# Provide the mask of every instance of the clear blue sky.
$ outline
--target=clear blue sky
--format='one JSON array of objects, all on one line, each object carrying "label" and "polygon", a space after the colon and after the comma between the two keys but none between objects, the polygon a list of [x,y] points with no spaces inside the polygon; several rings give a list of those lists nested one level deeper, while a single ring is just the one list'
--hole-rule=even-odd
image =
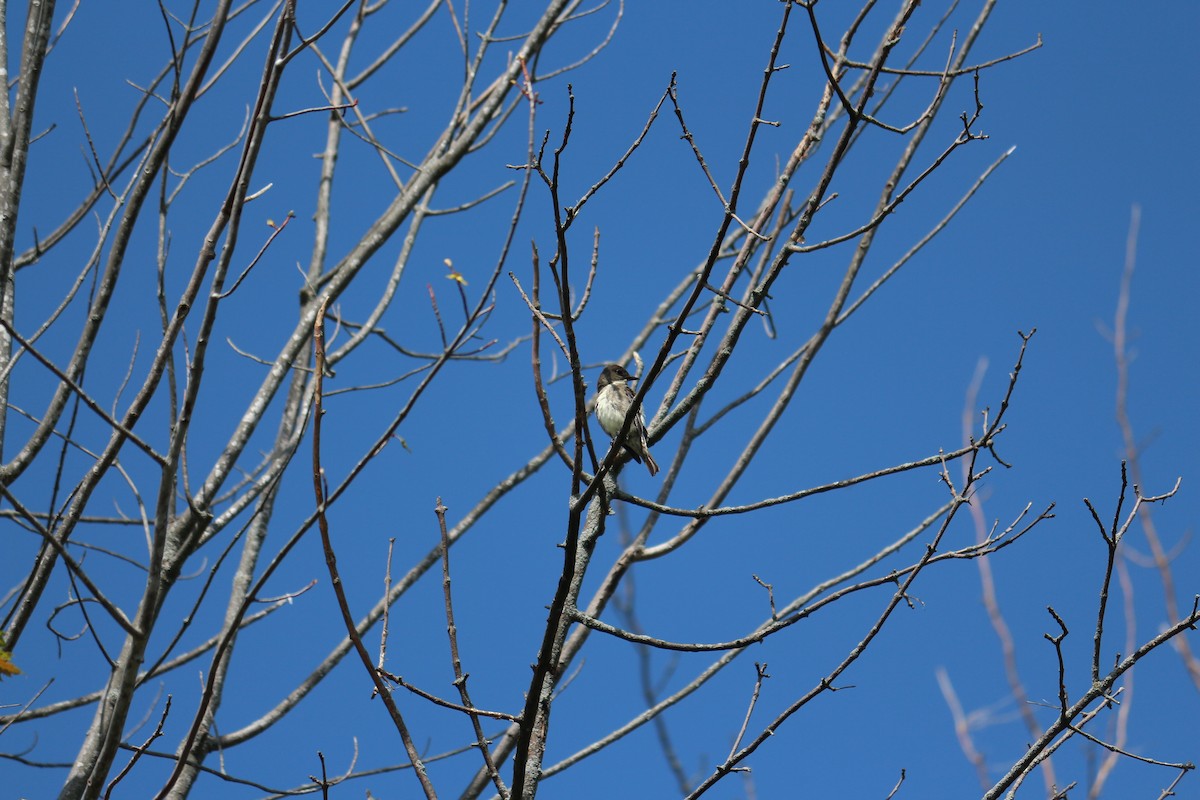
[{"label": "clear blue sky", "polygon": [[[985,518],[1006,524],[1026,505],[1057,503],[1057,517],[991,561],[1030,697],[1054,704],[1057,686],[1048,604],[1068,622],[1069,689],[1084,689],[1103,551],[1083,498],[1111,517],[1122,448],[1114,417],[1115,369],[1109,339],[1133,206],[1142,209],[1129,329],[1135,338],[1129,410],[1142,441],[1147,493],[1165,492],[1182,475],[1181,493],[1155,513],[1185,601],[1199,590],[1200,554],[1189,539],[1199,517],[1200,332],[1196,194],[1200,9],[1195,3],[1103,3],[1000,3],[971,60],[988,60],[1044,40],[1041,50],[982,73],[980,129],[991,138],[966,148],[896,212],[867,267],[875,275],[910,247],[1007,148],[1017,149],[941,236],[829,345],[775,436],[730,500],[745,503],[957,447],[964,394],[982,358],[988,364],[979,402],[996,408],[1021,343],[1016,331],[1036,328],[999,452],[1014,468],[996,468],[984,487]],[[965,562],[932,569],[866,656],[839,683],[855,688],[825,696],[792,720],[751,760],[753,788],[730,777],[710,797],[884,797],[905,769],[904,798],[960,798],[980,794],[934,675],[944,667],[968,711],[987,711],[995,721],[974,735],[996,778],[1026,743],[981,603],[977,567]],[[570,79],[576,99],[575,131],[562,179],[569,199],[589,188],[635,137],[674,71],[691,128],[723,188],[731,180],[781,5],[763,2],[629,3],[612,45]],[[760,622],[766,610],[756,573],[787,598],[859,561],[945,501],[945,491],[932,471],[713,524],[681,554],[636,570],[639,619],[648,632],[673,640],[733,638]],[[343,570],[358,576],[352,597],[360,611],[380,591],[387,538],[396,537],[398,564],[435,544],[434,498],[444,497],[452,523],[487,489],[544,445],[524,345],[502,367],[453,369],[402,435],[412,452],[393,447],[334,515]],[[666,109],[643,149],[593,203],[573,233],[577,265],[599,227],[603,264],[581,335],[586,363],[615,358],[678,277],[704,257],[721,211]],[[567,484],[561,465],[552,464],[453,552],[464,660],[477,704],[516,712],[557,576]],[[124,20],[86,3],[48,66],[41,126],[57,125],[61,162],[34,161],[25,218],[59,207],[57,186],[84,184],[72,87],[78,87],[95,137],[113,142],[131,97],[121,78],[147,74],[161,62],[161,19]],[[883,592],[852,599],[748,653],[667,720],[689,770],[703,775],[726,754],[744,713],[757,659],[770,665],[753,732],[845,656],[888,598]],[[226,755],[229,769],[280,787],[305,783],[324,751],[332,773],[347,769],[358,736],[359,767],[400,761],[398,741],[348,661],[341,677],[275,731]],[[219,727],[227,733],[270,708],[341,634],[316,538],[309,539],[267,593],[293,592],[316,576],[320,585],[241,644]],[[297,212],[295,232],[260,279],[278,284],[279,306],[244,304],[223,334],[273,355],[280,335],[261,333],[262,322],[294,316],[298,261],[307,263],[314,174],[322,127],[315,117],[272,129],[306,143],[260,165],[255,185],[276,182],[254,220]],[[628,645],[596,635],[583,668],[556,706],[549,765],[638,713],[637,661]],[[489,269],[512,206],[503,202],[484,215],[445,218],[423,240],[411,292],[389,325],[417,347],[435,344],[423,284],[448,292],[441,259],[450,257],[470,280]],[[1137,670],[1130,750],[1170,762],[1200,759],[1200,699],[1166,649]],[[774,291],[779,338],[756,337],[731,368],[750,381],[808,336],[848,255],[841,250],[796,260]],[[810,38],[797,29],[780,58],[791,66],[775,85],[764,113],[782,125],[762,132],[746,197],[751,208],[809,117],[823,80]],[[639,798],[675,796],[652,734],[647,728],[543,787],[547,797],[603,797],[636,784]],[[416,684],[450,694],[439,583],[430,576],[397,607],[390,668]],[[840,194],[811,237],[842,233],[873,200],[900,139],[874,132],[832,188]],[[389,96],[363,95],[366,108],[409,105],[415,139],[442,118],[447,99],[420,76],[447,55],[449,23],[442,17]],[[0,684],[0,703],[23,703],[48,675],[60,675],[44,702],[100,687],[72,676],[70,648],[60,657],[47,637],[17,655],[26,676]],[[373,157],[351,151],[363,177],[339,186],[339,252],[387,205],[387,182]],[[0,738],[0,750],[67,762],[91,711],[42,727],[18,726]],[[484,152],[469,177],[445,187],[439,205],[452,206],[517,174],[523,129],[505,146]],[[439,753],[468,741],[463,722],[408,700],[419,746]],[[1165,618],[1155,572],[1133,562],[1139,641],[1152,636]],[[1108,785],[1106,797],[1153,797],[1173,775],[1124,760]],[[552,251],[546,196],[535,193],[508,267],[527,277],[529,238]],[[508,281],[500,282],[491,334],[505,342],[528,332],[528,314]],[[957,113],[973,109],[969,81],[959,81],[917,163],[923,166],[954,136]],[[136,305],[110,335],[127,343],[96,385],[119,384],[134,329],[155,330],[157,310]],[[239,414],[259,371],[225,350],[230,388],[204,402]],[[572,61],[600,40],[611,10],[551,46],[541,67]],[[31,771],[0,760],[0,782],[31,798],[51,796],[64,773]],[[185,668],[169,687],[182,710],[160,745],[174,748],[206,664]],[[370,778],[332,796],[415,797],[410,776]],[[561,130],[566,90],[563,78],[542,85],[538,127]],[[214,99],[213,137],[233,138],[248,94]],[[721,466],[756,424],[754,414],[731,420],[708,456]],[[653,655],[674,688],[708,665],[712,657]],[[278,524],[281,537],[312,505],[307,484],[293,477]],[[1089,749],[1071,743],[1058,758],[1059,778],[1087,784]],[[696,459],[671,502],[696,506],[712,488]],[[320,105],[309,63],[286,89],[284,107]],[[176,241],[182,271],[211,215],[207,208],[191,229],[180,220]],[[346,409],[389,417],[400,395],[384,393]],[[461,785],[462,760],[432,768],[448,797]],[[0,591],[18,581],[27,560],[0,558]],[[837,37],[845,4],[820,3],[828,37]],[[379,426],[359,432],[343,415],[338,435],[358,448]],[[331,444],[326,467],[334,474],[358,454]],[[259,797],[209,782],[194,797]],[[407,115],[381,124],[398,143],[409,137]],[[653,495],[658,483],[631,469],[626,486]],[[618,552],[615,530],[597,549],[598,569]],[[159,50],[112,46],[116,36],[159,43]],[[950,535],[954,547],[975,536],[964,517]],[[925,66],[939,65],[950,42],[943,32]],[[396,241],[380,255],[380,277],[400,247]],[[201,154],[212,141],[199,136],[180,144]],[[1123,633],[1114,609],[1109,660]],[[228,415],[210,429],[215,442],[228,433]],[[926,2],[915,28],[942,13]],[[1195,795],[1198,777],[1187,777],[1179,796]],[[317,12],[301,3],[301,18],[313,29]],[[897,103],[897,124],[920,102]],[[477,397],[494,397],[490,413],[475,410]],[[655,448],[670,455],[677,433]]]}]

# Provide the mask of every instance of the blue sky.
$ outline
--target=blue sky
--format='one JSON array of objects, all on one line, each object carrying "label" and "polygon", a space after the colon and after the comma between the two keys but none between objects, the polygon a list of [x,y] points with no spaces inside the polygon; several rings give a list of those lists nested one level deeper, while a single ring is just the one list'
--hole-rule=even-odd
[{"label": "blue sky", "polygon": [[[971,59],[989,60],[1044,40],[1041,49],[982,73],[982,140],[962,149],[886,224],[865,270],[875,276],[924,234],[1001,153],[1017,148],[952,223],[826,347],[788,413],[729,501],[750,502],[956,448],[965,393],[982,359],[988,364],[978,405],[998,406],[1024,332],[1036,327],[998,452],[1013,468],[994,467],[982,490],[985,518],[1007,524],[1027,503],[1058,515],[991,562],[1030,698],[1053,704],[1058,690],[1048,605],[1068,622],[1069,689],[1084,689],[1104,551],[1082,498],[1110,518],[1120,477],[1121,437],[1114,420],[1115,367],[1109,339],[1133,206],[1142,214],[1129,322],[1134,351],[1129,407],[1141,440],[1146,493],[1164,492],[1182,475],[1181,493],[1153,513],[1175,566],[1181,603],[1199,591],[1200,558],[1189,538],[1196,524],[1200,328],[1195,225],[1200,164],[1193,147],[1200,11],[1194,3],[1127,4],[1001,2]],[[996,639],[981,608],[978,569],[965,561],[930,569],[865,656],[839,682],[855,688],[825,695],[787,723],[748,763],[754,772],[722,782],[709,797],[886,796],[903,768],[909,778],[898,797],[954,798],[980,794],[973,768],[962,755],[935,675],[944,668],[965,707],[994,719],[974,737],[996,779],[1028,741],[1005,683]],[[764,3],[629,4],[611,45],[580,71],[541,85],[537,128],[559,139],[568,79],[575,95],[575,128],[563,171],[564,198],[577,198],[627,149],[675,71],[688,123],[723,189],[732,178],[781,5]],[[862,560],[947,499],[930,471],[713,523],[678,555],[634,570],[640,625],[667,640],[731,639],[759,623],[767,612],[757,574],[786,599]],[[410,450],[392,446],[331,516],[356,609],[379,594],[388,539],[396,539],[396,564],[408,564],[436,544],[434,499],[444,498],[452,525],[481,495],[545,444],[524,343],[500,366],[454,365],[401,434]],[[665,109],[640,152],[591,204],[571,234],[577,266],[601,230],[601,271],[579,333],[586,364],[615,359],[679,276],[703,259],[722,211]],[[554,462],[453,550],[463,660],[479,705],[516,712],[557,578],[568,486],[566,471]],[[76,87],[97,140],[113,142],[133,93],[120,79],[146,75],[162,62],[161,19],[120,19],[85,5],[47,68],[40,122],[59,126],[33,161],[23,220],[50,217],[85,180],[72,88]],[[879,590],[849,599],[750,651],[666,719],[689,771],[703,777],[727,752],[744,714],[758,660],[771,672],[749,730],[754,732],[847,654],[889,598]],[[312,185],[324,125],[315,117],[281,123],[271,133],[290,143],[267,154],[254,182],[276,184],[248,217],[256,226],[295,210],[294,226],[238,298],[221,333],[242,348],[273,356],[294,315],[298,273],[311,243]],[[228,769],[275,786],[297,786],[318,770],[318,749],[340,773],[358,748],[359,768],[400,761],[397,738],[351,663],[276,730],[225,754]],[[318,586],[242,640],[218,727],[228,733],[275,704],[341,634],[317,539],[308,538],[266,592],[283,595],[317,578]],[[492,264],[512,203],[503,199],[468,215],[440,218],[423,234],[404,295],[387,324],[415,348],[436,346],[425,283],[453,308],[442,259],[450,257],[476,288]],[[639,713],[636,656],[628,644],[598,636],[556,709],[549,765]],[[844,248],[795,259],[774,290],[776,339],[752,324],[729,375],[752,381],[810,335],[850,252]],[[1200,698],[1166,648],[1137,668],[1129,750],[1166,761],[1195,760]],[[764,114],[781,125],[761,131],[745,198],[751,209],[809,118],[824,79],[803,19],[796,16]],[[364,108],[409,107],[379,129],[419,156],[451,101],[429,75],[455,62],[444,15],[390,80],[362,92]],[[390,667],[414,683],[450,694],[439,581],[431,574],[396,606]],[[543,787],[548,796],[605,797],[634,777],[645,798],[677,795],[651,732],[644,729]],[[0,703],[22,703],[53,674],[45,702],[100,688],[85,639],[63,648],[31,633],[16,655],[26,675],[0,684]],[[809,239],[853,229],[875,199],[901,138],[872,131],[831,187],[840,194],[814,226]],[[404,397],[399,389],[331,400],[325,468],[334,476],[346,470]],[[332,251],[339,254],[387,206],[390,188],[374,154],[347,147]],[[240,415],[262,369],[220,346],[212,360],[229,378],[203,398],[204,426],[189,444],[201,464]],[[760,402],[730,419],[691,461],[670,501],[679,507],[702,503],[767,406]],[[89,386],[107,398],[121,381],[135,332],[156,327],[151,283],[129,288],[127,312],[105,329],[112,359],[89,374]],[[523,157],[523,121],[440,191],[437,205],[451,207],[511,178]],[[91,715],[74,712],[50,724],[17,726],[0,739],[0,750],[64,763]],[[210,125],[180,140],[180,162],[236,135],[247,94],[243,84],[211,99]],[[534,190],[507,267],[528,282],[530,238],[546,257],[553,247],[546,195]],[[405,698],[421,748],[440,753],[468,741],[464,721]],[[1165,619],[1156,572],[1132,562],[1140,641],[1153,635]],[[1174,775],[1125,759],[1110,780],[1106,797],[1154,796]],[[29,325],[75,266],[67,258],[32,271],[18,321]],[[969,79],[958,82],[916,164],[924,166],[957,134],[957,113],[974,109]],[[603,38],[612,10],[569,31],[548,49],[541,68],[572,61]],[[503,277],[489,334],[506,343],[528,332],[528,311]],[[0,763],[0,782],[32,798],[56,792],[63,774]],[[197,695],[199,661],[169,682],[179,708],[160,749],[174,748]],[[654,653],[650,661],[672,690],[705,667],[712,656]],[[193,219],[176,218],[173,243],[182,276],[212,215],[207,205]],[[311,490],[300,471],[284,485],[279,538],[311,509]],[[400,248],[397,236],[346,304],[349,315],[365,309]],[[1059,779],[1087,785],[1093,750],[1072,742],[1057,757]],[[281,108],[320,105],[310,60],[285,87]],[[411,777],[366,778],[344,795],[415,796]],[[340,385],[404,365],[382,350],[371,363],[347,363]],[[20,580],[31,545],[26,536],[0,564],[0,589]],[[459,758],[431,768],[447,796],[476,765]],[[129,604],[137,598],[137,575],[110,566],[113,593]],[[840,35],[846,3],[818,5],[827,37]],[[598,545],[592,588],[618,550],[616,529]],[[659,484],[634,468],[623,473],[627,488],[653,496]],[[259,793],[210,782],[194,796],[260,797]],[[889,111],[903,124],[926,96],[914,90]],[[197,179],[196,192],[220,191],[229,163]],[[950,531],[950,547],[975,536],[965,515]],[[91,542],[137,549],[118,534],[97,529]],[[950,43],[943,31],[924,66],[939,66]],[[563,382],[551,390],[560,420],[570,413]],[[120,35],[154,46],[97,50]],[[678,443],[678,430],[655,446],[664,465]],[[1112,610],[1108,661],[1125,632]],[[914,28],[943,12],[924,3]],[[156,767],[125,796],[156,785]],[[160,709],[150,694],[131,718]],[[619,521],[638,526],[642,513],[629,508]],[[677,526],[664,522],[653,539],[668,538]],[[73,334],[47,344],[66,353]],[[667,381],[648,394],[653,412]],[[968,25],[975,3],[949,27]],[[1136,529],[1129,549],[1146,553]]]}]

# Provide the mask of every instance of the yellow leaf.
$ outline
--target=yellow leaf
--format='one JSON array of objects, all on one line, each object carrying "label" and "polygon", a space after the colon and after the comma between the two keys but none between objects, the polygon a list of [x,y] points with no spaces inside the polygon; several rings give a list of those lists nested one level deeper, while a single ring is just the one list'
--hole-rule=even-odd
[{"label": "yellow leaf", "polygon": [[453,266],[452,259],[447,258],[443,261],[449,272],[446,277],[449,279],[453,280],[464,286],[468,285],[468,283],[461,273],[456,270]]}]

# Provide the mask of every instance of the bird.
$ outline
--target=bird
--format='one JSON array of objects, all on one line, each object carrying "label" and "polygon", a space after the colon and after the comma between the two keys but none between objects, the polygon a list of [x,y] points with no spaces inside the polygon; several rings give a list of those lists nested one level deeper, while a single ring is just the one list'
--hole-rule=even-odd
[{"label": "bird", "polygon": [[[634,380],[624,368],[617,364],[609,364],[604,367],[596,383],[595,414],[600,426],[608,435],[615,437],[620,431],[634,399],[634,392],[629,383]],[[660,468],[650,454],[643,410],[639,407],[636,417],[629,426],[623,445],[635,462],[644,463],[652,478]]]}]

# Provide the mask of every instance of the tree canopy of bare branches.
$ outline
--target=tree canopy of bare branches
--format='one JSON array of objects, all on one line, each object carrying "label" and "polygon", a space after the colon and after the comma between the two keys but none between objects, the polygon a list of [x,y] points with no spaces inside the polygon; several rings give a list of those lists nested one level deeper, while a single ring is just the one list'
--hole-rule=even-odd
[{"label": "tree canopy of bare branches", "polygon": [[[1185,489],[1144,475],[1128,404],[1128,325],[1136,220],[1113,329],[1122,450],[1084,504],[994,491],[1019,464],[1022,400],[1043,339],[1038,319],[1013,323],[992,358],[1008,368],[947,391],[860,357],[865,339],[933,364],[940,343],[870,321],[910,270],[970,270],[929,253],[1015,154],[990,136],[991,77],[1039,55],[1038,32],[1008,50],[986,40],[996,3],[766,3],[679,7],[677,14],[724,14],[745,61],[723,60],[718,42],[695,42],[729,78],[614,72],[614,51],[634,10],[617,1],[549,0],[543,4],[254,1],[102,8],[40,1],[0,21],[9,86],[0,115],[0,539],[2,549],[0,783],[24,796],[103,797],[466,796],[751,796],[816,785],[821,755],[856,727],[931,719],[960,747],[968,780],[955,795],[1100,794],[1120,763],[1151,769],[1166,793],[1190,781],[1195,749],[1148,753],[1127,736],[1139,663],[1183,664],[1196,691],[1196,584],[1177,570],[1152,514]],[[1042,540],[1066,525],[1079,538],[1082,597],[1025,585],[1045,636],[1014,637],[994,565],[1038,561]],[[623,364],[636,379],[623,429],[611,438],[591,422],[603,365]],[[961,699],[960,625],[987,630],[995,649],[989,694]],[[1158,627],[1136,624],[1127,540],[1137,534],[1165,603]],[[1002,744],[984,743],[978,707],[1002,697],[1012,721]],[[642,413],[658,474],[634,462],[623,441]],[[907,301],[912,318],[987,299],[949,295]],[[908,686],[935,679],[944,707],[909,709]],[[915,794],[900,764],[871,796]],[[980,619],[914,622],[972,603]],[[620,97],[621,115],[598,115],[597,96]],[[686,34],[684,22],[654,40],[666,51]]]}]

